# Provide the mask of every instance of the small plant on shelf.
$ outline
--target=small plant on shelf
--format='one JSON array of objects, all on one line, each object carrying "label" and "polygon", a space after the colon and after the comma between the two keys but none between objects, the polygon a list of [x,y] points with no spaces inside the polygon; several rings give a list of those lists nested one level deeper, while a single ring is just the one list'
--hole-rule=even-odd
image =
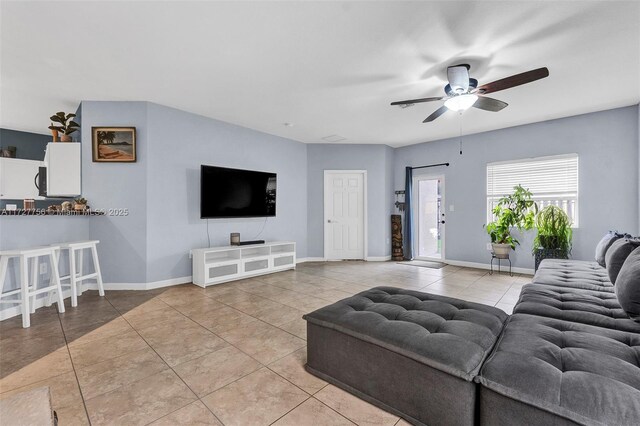
[{"label": "small plant on shelf", "polygon": [[87,200],[84,198],[78,198],[74,200],[74,210],[79,211],[85,211],[87,208]]},{"label": "small plant on shelf", "polygon": [[61,133],[61,141],[66,142],[70,142],[72,133],[80,129],[80,125],[72,119],[76,117],[76,114],[70,113],[66,114],[63,112],[58,112],[49,118],[52,122],[50,126],[48,127],[52,132],[54,142],[58,141],[58,134]]},{"label": "small plant on shelf", "polygon": [[493,251],[496,257],[507,258],[511,250],[521,243],[511,234],[514,227],[520,231],[533,229],[535,217],[538,209],[537,204],[533,201],[531,192],[520,185],[514,186],[514,192],[500,199],[492,212],[495,220],[485,225],[485,228],[491,239]]},{"label": "small plant on shelf", "polygon": [[535,269],[537,270],[540,263],[544,258],[568,259],[572,248],[572,223],[566,212],[559,207],[554,205],[549,205],[541,210],[537,215],[535,221],[537,232],[533,245],[533,254],[535,258]]}]

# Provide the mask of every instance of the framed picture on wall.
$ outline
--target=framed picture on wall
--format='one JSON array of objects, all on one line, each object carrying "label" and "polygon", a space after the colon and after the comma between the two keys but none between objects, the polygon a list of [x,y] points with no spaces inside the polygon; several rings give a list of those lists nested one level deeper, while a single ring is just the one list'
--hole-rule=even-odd
[{"label": "framed picture on wall", "polygon": [[92,127],[92,146],[93,162],[136,162],[136,127]]}]

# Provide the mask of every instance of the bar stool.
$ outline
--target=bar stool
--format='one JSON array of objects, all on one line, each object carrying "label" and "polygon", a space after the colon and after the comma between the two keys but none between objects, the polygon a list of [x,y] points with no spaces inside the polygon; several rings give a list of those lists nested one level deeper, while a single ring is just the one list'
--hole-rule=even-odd
[{"label": "bar stool", "polygon": [[[35,312],[35,305],[36,295],[47,292],[49,292],[49,299],[54,291],[59,295],[57,299],[58,311],[63,314],[65,311],[59,274],[55,254],[57,246],[47,246],[24,249],[0,251],[0,298],[16,294],[20,294],[20,300],[0,300],[0,303],[7,303],[20,304],[23,326],[24,329],[30,327],[30,314]],[[20,288],[3,293],[3,289],[7,272],[9,261],[12,258],[17,258],[19,262],[20,284]],[[39,257],[48,257],[51,265],[50,285],[43,288],[37,288]],[[29,260],[31,260],[31,284],[29,284]]]},{"label": "bar stool", "polygon": [[[61,282],[68,280],[68,283],[62,283],[61,287],[71,287],[71,306],[76,308],[78,295],[82,295],[82,282],[88,279],[96,278],[98,286],[99,296],[105,296],[97,252],[97,244],[100,240],[91,240],[89,241],[83,241],[62,243],[55,245],[55,249],[56,262],[59,262],[61,250],[68,250],[69,264],[69,275],[60,277]],[[94,272],[83,276],[83,254],[86,249],[90,250],[94,266]],[[78,257],[76,262],[76,253]],[[51,294],[49,300],[51,301]]]}]

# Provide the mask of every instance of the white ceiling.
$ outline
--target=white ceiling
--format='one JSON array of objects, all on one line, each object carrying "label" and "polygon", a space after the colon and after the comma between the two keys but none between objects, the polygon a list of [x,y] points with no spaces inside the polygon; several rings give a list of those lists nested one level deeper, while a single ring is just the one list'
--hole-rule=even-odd
[{"label": "white ceiling", "polygon": [[463,62],[471,64],[471,75],[482,83],[543,66],[550,68],[550,78],[490,95],[511,104],[499,113],[470,109],[462,117],[463,132],[467,134],[634,104],[640,102],[640,2],[596,2],[310,2],[1,2],[1,96],[0,127],[45,133],[49,115],[58,110],[74,111],[81,100],[140,100],[151,101],[307,143],[327,142],[321,138],[336,134],[347,138],[339,143],[372,143],[399,146],[456,136],[460,133],[460,117],[450,111],[435,122],[422,125],[422,121],[442,103],[419,104],[403,110],[388,103],[409,98],[443,95],[447,66]]}]

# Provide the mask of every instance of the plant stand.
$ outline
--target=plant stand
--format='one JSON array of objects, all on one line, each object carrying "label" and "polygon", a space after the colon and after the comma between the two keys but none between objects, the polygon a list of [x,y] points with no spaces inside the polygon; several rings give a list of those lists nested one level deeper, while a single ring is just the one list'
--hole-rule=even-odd
[{"label": "plant stand", "polygon": [[492,255],[491,262],[490,261],[491,268],[489,274],[493,275],[494,270],[493,269],[493,263],[494,259],[497,259],[498,263],[498,275],[501,271],[501,260],[507,260],[509,263],[509,274],[512,278],[513,276],[512,269],[512,265],[508,254],[506,255],[497,255],[493,252],[491,252],[491,257]]}]

